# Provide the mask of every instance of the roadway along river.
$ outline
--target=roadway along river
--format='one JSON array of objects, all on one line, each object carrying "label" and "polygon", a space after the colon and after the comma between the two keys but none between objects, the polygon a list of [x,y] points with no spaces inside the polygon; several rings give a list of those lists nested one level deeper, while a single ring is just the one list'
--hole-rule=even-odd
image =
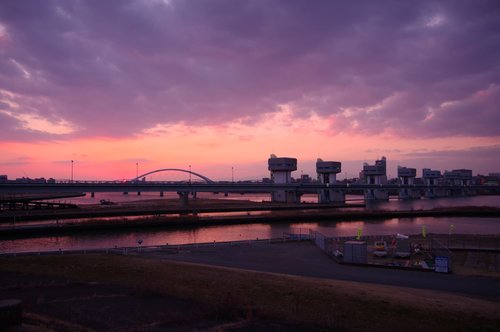
[{"label": "roadway along river", "polygon": [[[128,246],[136,246],[141,239],[143,246],[171,244],[195,243],[245,240],[282,237],[286,233],[299,229],[304,233],[311,229],[318,231],[329,236],[355,236],[360,228],[363,235],[401,234],[417,234],[421,232],[424,225],[428,233],[459,234],[500,234],[500,221],[496,218],[427,218],[398,218],[386,220],[365,220],[341,222],[310,222],[306,219],[299,223],[285,223],[230,225],[168,229],[152,229],[128,231],[116,231],[84,232],[75,235],[55,236],[44,236],[28,238],[8,238],[0,239],[0,253],[7,253],[29,251],[105,248]],[[400,201],[394,200],[367,205],[367,209],[384,209],[388,210],[409,209],[429,209],[435,207],[460,206],[493,206],[500,207],[500,196],[477,196],[472,197],[437,199],[432,200]],[[79,204],[89,203],[93,204],[103,198],[115,200],[137,200],[138,196],[113,194],[105,196],[92,198],[88,197],[71,199]],[[245,198],[260,201],[268,199],[265,195],[255,195],[249,196],[234,195],[225,198],[241,199]],[[143,194],[140,198],[144,199],[159,198],[152,194],[147,195]],[[303,199],[313,201],[315,197],[311,196]]]}]

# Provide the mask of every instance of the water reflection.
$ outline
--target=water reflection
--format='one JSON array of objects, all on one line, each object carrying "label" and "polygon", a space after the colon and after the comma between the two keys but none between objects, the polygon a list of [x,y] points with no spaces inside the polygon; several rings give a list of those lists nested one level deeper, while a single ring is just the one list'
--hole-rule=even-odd
[{"label": "water reflection", "polygon": [[[128,202],[149,200],[168,199],[178,199],[179,197],[176,193],[170,192],[165,192],[162,198],[158,192],[142,192],[141,195],[137,195],[137,193],[131,192],[125,196],[123,193],[95,193],[94,197],[88,195],[81,197],[63,199],[51,200],[53,202],[57,202],[72,203],[82,205],[89,205],[100,204],[101,199],[109,200],[109,201],[117,203],[122,202]],[[255,202],[270,201],[270,194],[246,194],[242,195],[238,194],[229,194],[227,197],[223,194],[203,193],[197,193],[198,198],[218,199],[241,200],[253,201]],[[315,195],[306,195],[305,201],[310,202],[318,201]]]},{"label": "water reflection", "polygon": [[247,240],[267,238],[277,238],[294,229],[302,229],[304,233],[309,229],[315,230],[329,236],[355,236],[360,228],[363,235],[387,235],[399,233],[406,234],[419,234],[425,224],[428,233],[440,233],[448,234],[452,229],[454,233],[483,234],[500,234],[500,220],[493,218],[471,218],[395,218],[387,220],[373,221],[360,220],[356,221],[332,222],[253,224],[212,226],[197,228],[186,228],[173,230],[163,229],[152,229],[133,231],[113,231],[80,233],[76,235],[12,239],[0,241],[0,252],[11,252],[68,249],[77,249],[106,248],[129,246],[136,246],[138,240],[142,240],[142,246],[155,245],[231,241]]},{"label": "water reflection", "polygon": [[[399,200],[395,197],[391,197],[390,201],[374,202],[366,202],[368,209],[383,209],[387,210],[410,209],[426,209],[438,207],[463,206],[493,206],[500,207],[500,196],[471,196],[469,197],[437,198],[433,199]],[[157,199],[178,199],[177,193],[164,193],[164,197],[160,197],[159,193],[151,192],[144,192],[139,196],[132,192],[127,195],[120,193],[95,193],[95,197],[85,196],[52,201],[57,202],[73,203],[82,205],[95,204],[100,204],[100,199],[105,199],[114,202],[128,202]],[[197,198],[240,200],[244,200],[257,202],[270,201],[270,194],[230,194],[227,196],[221,193],[217,194],[209,193],[198,193]],[[309,203],[313,203],[317,202],[317,195],[311,194],[306,194],[301,197],[301,201]],[[356,195],[346,195],[346,202],[363,202],[363,197]]]},{"label": "water reflection", "polygon": [[425,198],[413,200],[404,200],[392,199],[388,201],[372,202],[366,202],[366,208],[370,210],[414,210],[438,208],[462,206],[489,206],[500,207],[500,196],[470,196],[468,197],[436,198],[432,199],[427,199]]},{"label": "water reflection", "polygon": [[[500,234],[500,220],[496,218],[428,218],[396,218],[385,220],[362,220],[339,222],[308,222],[306,215],[304,221],[299,223],[246,224],[238,225],[210,226],[197,228],[189,227],[173,230],[165,228],[159,228],[129,231],[117,231],[87,232],[69,236],[43,237],[11,239],[0,240],[0,252],[11,252],[68,249],[84,249],[112,247],[134,246],[138,245],[137,241],[142,239],[142,246],[154,245],[229,241],[248,240],[259,238],[274,238],[279,237],[293,229],[301,228],[305,233],[309,228],[330,236],[355,236],[360,228],[363,235],[388,235],[397,233],[408,234],[420,234],[424,224],[428,233],[434,233],[449,234],[450,232],[472,234]],[[392,210],[401,209],[424,209],[442,206],[500,206],[500,196],[477,196],[473,197],[448,198],[429,200],[424,199],[412,201],[394,201],[373,203],[367,208]],[[129,198],[137,199],[137,196],[130,194]],[[118,198],[127,195],[115,194]],[[77,199],[91,199],[89,196]],[[100,197],[96,195],[95,200],[99,201]],[[149,196],[144,193],[141,198]],[[254,194],[255,198],[262,197]]]}]

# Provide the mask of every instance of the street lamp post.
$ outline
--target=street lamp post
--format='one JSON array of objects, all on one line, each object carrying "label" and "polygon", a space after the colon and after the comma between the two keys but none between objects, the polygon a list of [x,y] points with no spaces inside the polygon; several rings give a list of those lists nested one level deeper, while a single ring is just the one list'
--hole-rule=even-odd
[{"label": "street lamp post", "polygon": [[234,167],[231,167],[231,177],[233,184],[234,182]]},{"label": "street lamp post", "polygon": [[191,184],[191,165],[189,165],[189,184]]},{"label": "street lamp post", "polygon": [[136,161],[136,181],[138,181],[138,164]]},{"label": "street lamp post", "polygon": [[74,164],[74,160],[71,160],[71,183],[73,183],[73,174],[74,176],[73,170]]}]

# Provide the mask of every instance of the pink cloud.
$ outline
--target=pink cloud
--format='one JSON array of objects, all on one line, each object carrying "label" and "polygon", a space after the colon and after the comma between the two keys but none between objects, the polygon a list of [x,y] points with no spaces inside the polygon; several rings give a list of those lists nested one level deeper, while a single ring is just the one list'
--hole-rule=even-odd
[{"label": "pink cloud", "polygon": [[[343,2],[311,2],[252,1],[245,5],[232,5],[227,1],[194,2],[173,0],[170,5],[135,1],[97,2],[56,1],[51,3],[6,1],[1,4],[0,24],[11,42],[0,57],[0,82],[5,89],[21,96],[19,112],[35,111],[29,109],[28,100],[38,103],[36,111],[43,116],[63,119],[78,128],[77,136],[128,136],[154,124],[187,121],[194,125],[230,121],[243,116],[255,117],[273,110],[280,104],[294,104],[297,110],[341,117],[342,109],[371,107],[395,95],[404,96],[399,103],[391,104],[367,117],[362,112],[358,114],[355,132],[373,132],[375,126],[390,127],[425,118],[427,109],[451,100],[461,100],[498,82],[498,42],[499,24],[492,13],[499,12],[496,2],[484,2],[482,6],[429,1],[402,4],[361,2],[350,4]],[[499,135],[486,120],[497,119],[486,103],[484,120],[478,119],[476,126],[463,128],[461,135],[477,135],[477,128],[487,127],[483,135]],[[443,124],[428,121],[419,125],[419,134],[439,137]],[[15,65],[24,67],[30,78],[18,70]],[[21,134],[31,135],[19,128]]]},{"label": "pink cloud", "polygon": [[[310,151],[302,157],[311,160],[323,150],[318,145],[328,145],[333,159],[336,153],[349,160],[365,160],[365,150],[405,151],[399,142],[407,142],[409,151],[436,139],[450,142],[450,150],[462,151],[458,143],[466,140],[485,148],[494,146],[500,136],[498,107],[500,99],[500,43],[500,7],[496,1],[468,2],[441,1],[395,2],[296,1],[258,0],[243,3],[225,0],[201,1],[172,0],[167,4],[157,1],[23,1],[7,0],[0,2],[0,139],[2,143],[23,144],[46,142],[54,148],[47,160],[60,160],[60,155],[71,157],[67,147],[73,142],[89,153],[99,149],[100,141],[125,142],[122,149],[131,149],[134,158],[153,160],[152,155],[142,155],[137,147],[157,138],[170,136],[172,129],[178,146],[188,137],[189,148],[195,148],[198,141],[203,142],[207,154],[212,151],[222,154],[221,142],[227,141],[227,132],[239,127],[235,141],[247,148],[249,163],[277,148],[298,156],[302,148]],[[284,104],[290,109],[289,117],[280,117]],[[178,162],[183,164],[188,157],[177,153]],[[124,152],[111,160],[128,159]],[[234,155],[238,150],[231,147],[225,153]],[[257,133],[269,141],[256,140]],[[285,136],[291,145],[282,144]]]}]

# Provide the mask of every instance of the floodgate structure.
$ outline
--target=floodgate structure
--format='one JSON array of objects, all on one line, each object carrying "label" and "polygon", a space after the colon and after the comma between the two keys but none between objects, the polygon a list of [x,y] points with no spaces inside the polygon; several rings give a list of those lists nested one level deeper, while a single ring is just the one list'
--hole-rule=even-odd
[{"label": "floodgate structure", "polygon": [[[316,163],[316,169],[318,182],[323,188],[317,188],[318,203],[345,203],[345,195],[350,192],[363,190],[364,199],[368,201],[389,199],[389,193],[396,191],[400,199],[418,199],[423,196],[427,198],[474,195],[478,186],[472,185],[472,170],[462,169],[446,171],[443,176],[439,170],[423,169],[421,181],[416,180],[417,170],[413,168],[398,166],[398,174],[397,183],[388,183],[387,172],[387,159],[383,157],[372,165],[364,164],[360,176],[360,182],[352,184],[339,184],[336,179],[337,175],[342,172],[340,161],[325,161],[318,159]],[[291,172],[297,170],[297,159],[288,157],[278,157],[272,154],[268,161],[268,168],[271,173],[271,184],[287,184],[292,183]],[[282,202],[300,202],[301,191],[285,191],[272,191],[272,200]]]},{"label": "floodgate structure", "polygon": [[[411,199],[475,195],[478,190],[495,194],[499,193],[498,187],[474,184],[472,180],[472,170],[458,169],[442,173],[438,170],[423,169],[421,178],[416,178],[417,172],[415,168],[398,166],[398,176],[396,180],[388,181],[387,172],[387,159],[383,157],[372,165],[364,164],[358,181],[354,183],[342,182],[337,181],[337,174],[342,173],[342,164],[338,161],[325,161],[319,158],[316,163],[317,181],[294,181],[291,173],[297,170],[297,158],[272,156],[268,160],[269,180],[260,182],[216,182],[198,173],[188,170],[173,168],[164,168],[145,173],[127,181],[46,181],[8,181],[4,175],[0,182],[0,201],[13,203],[22,200],[34,201],[34,197],[45,195],[72,195],[89,193],[92,198],[98,192],[120,192],[127,193],[157,192],[162,196],[167,192],[176,192],[182,201],[187,203],[190,197],[195,197],[198,192],[226,193],[269,193],[273,202],[300,203],[302,194],[317,194],[319,204],[344,204],[346,194],[363,194],[365,201],[388,200],[390,195],[398,195],[399,199]],[[147,181],[147,176],[157,173],[169,171],[181,172],[189,174],[189,181]],[[196,180],[191,181],[192,175]]]}]

